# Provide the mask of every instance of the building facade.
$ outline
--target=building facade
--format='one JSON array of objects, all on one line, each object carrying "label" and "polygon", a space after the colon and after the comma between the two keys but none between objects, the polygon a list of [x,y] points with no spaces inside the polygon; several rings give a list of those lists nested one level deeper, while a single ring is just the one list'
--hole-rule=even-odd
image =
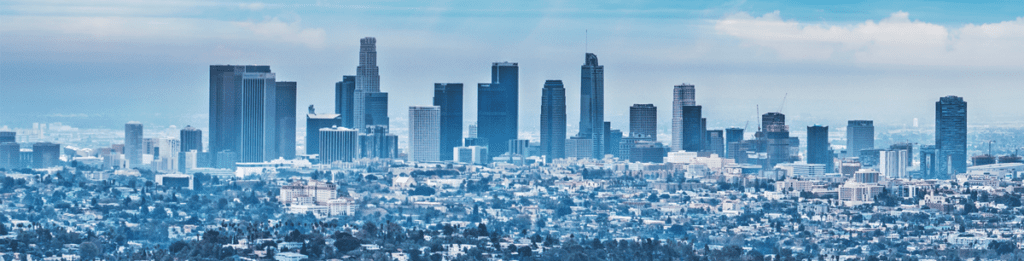
[{"label": "building facade", "polygon": [[967,158],[966,154],[967,146],[967,104],[961,97],[953,96],[941,97],[936,103],[935,145],[936,153],[936,173],[943,179],[949,179],[952,175],[966,172]]},{"label": "building facade", "polygon": [[329,128],[323,128],[319,129],[319,159],[322,164],[328,164],[339,161],[344,162],[350,162],[356,157],[357,149],[357,130],[341,127],[331,127]]},{"label": "building facade", "polygon": [[828,126],[813,125],[815,126],[807,126],[807,151],[806,162],[812,164],[824,164],[828,172],[833,171],[833,161],[831,153],[829,149],[830,145],[828,139]]},{"label": "building facade", "polygon": [[462,146],[463,110],[463,83],[435,83],[434,90],[433,105],[440,107],[441,140],[440,149],[440,160],[453,160],[454,148]]},{"label": "building facade", "polygon": [[356,76],[347,75],[343,77],[343,80],[335,83],[335,113],[341,115],[342,124],[341,126],[348,128],[353,128],[354,93],[356,86]]},{"label": "building facade", "polygon": [[518,63],[497,62],[492,64],[491,71],[491,83],[482,83],[478,85],[478,111],[477,115],[478,137],[488,140],[489,146],[489,153],[493,155],[500,155],[507,152],[507,141],[518,138]]},{"label": "building facade", "polygon": [[874,149],[874,128],[872,120],[851,120],[848,121],[846,137],[847,139],[847,157],[855,157],[860,154],[860,151],[866,149]]},{"label": "building facade", "polygon": [[277,147],[277,157],[288,159],[294,159],[296,156],[296,117],[297,113],[296,108],[297,82],[278,81],[276,84],[277,91],[276,96],[277,100],[276,107],[276,131],[277,137],[275,143]]},{"label": "building facade", "polygon": [[542,92],[540,124],[541,131],[540,144],[540,150],[542,155],[546,156],[546,161],[550,162],[551,160],[565,158],[565,146],[567,122],[566,121],[566,104],[565,89],[561,80],[547,80],[544,85]]},{"label": "building facade", "polygon": [[695,106],[695,85],[683,83],[683,84],[674,86],[673,90],[672,125],[672,140],[671,149],[674,151],[684,150],[684,106]]},{"label": "building facade", "polygon": [[409,148],[408,153],[409,161],[418,162],[433,162],[440,161],[440,111],[440,107],[436,106],[409,106]]},{"label": "building facade", "polygon": [[585,63],[581,68],[580,118],[579,131],[578,137],[591,139],[593,148],[591,149],[593,158],[602,158],[605,152],[604,127],[604,95],[603,66],[598,64],[598,60],[596,55],[592,53],[586,53],[585,58]]},{"label": "building facade", "polygon": [[635,104],[630,107],[630,136],[636,136],[638,135],[657,138],[657,108],[652,104]]},{"label": "building facade", "polygon": [[141,167],[143,162],[142,158],[145,151],[143,140],[143,126],[141,123],[132,121],[125,124],[125,143],[124,153],[126,160],[131,168]]},{"label": "building facade", "polygon": [[305,146],[307,155],[318,154],[319,152],[319,130],[322,128],[329,128],[337,126],[342,126],[343,122],[340,114],[317,114],[311,109],[310,113],[307,115],[306,128],[307,134],[306,132]]},{"label": "building facade", "polygon": [[380,92],[380,84],[379,71],[377,64],[376,39],[372,37],[360,38],[359,64],[357,68],[356,81],[355,88],[353,92],[353,127],[358,130],[363,129],[367,125],[367,118],[373,118],[373,115],[368,116],[366,99],[369,94]]}]

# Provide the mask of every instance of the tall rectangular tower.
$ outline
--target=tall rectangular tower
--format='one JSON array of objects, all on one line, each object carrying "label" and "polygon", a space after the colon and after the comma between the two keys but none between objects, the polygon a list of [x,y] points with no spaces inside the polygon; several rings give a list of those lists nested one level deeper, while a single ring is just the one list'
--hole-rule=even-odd
[{"label": "tall rectangular tower", "polygon": [[192,127],[189,125],[180,131],[181,149],[182,152],[188,152],[192,150],[196,150],[198,152],[203,152],[202,135],[202,130]]},{"label": "tall rectangular tower", "polygon": [[242,75],[242,83],[241,90],[240,147],[238,151],[239,162],[260,162],[276,159],[278,146],[274,140],[278,138],[276,130],[277,111],[276,82],[274,73],[266,72],[247,72]]},{"label": "tall rectangular tower", "polygon": [[681,149],[690,152],[697,152],[703,149],[703,127],[701,114],[702,110],[702,106],[682,106],[681,137],[682,145]]},{"label": "tall rectangular tower", "polygon": [[540,126],[541,130],[540,145],[540,150],[541,154],[546,156],[546,161],[550,162],[553,159],[565,158],[566,122],[566,106],[565,89],[561,80],[547,80],[544,85],[542,92]]},{"label": "tall rectangular tower", "polygon": [[351,76],[347,75],[342,78],[344,79],[335,84],[335,113],[341,115],[342,122],[342,126],[348,128],[353,128],[354,93],[356,84],[356,76]]},{"label": "tall rectangular tower", "polygon": [[652,104],[635,104],[630,107],[630,137],[650,137],[656,140],[657,138],[657,108]]},{"label": "tall rectangular tower", "polygon": [[293,82],[280,81],[276,83],[277,92],[276,95],[276,131],[277,135],[275,143],[278,154],[276,157],[281,157],[285,159],[294,159],[296,155],[296,114],[297,116],[296,107],[297,83]]},{"label": "tall rectangular tower", "polygon": [[936,103],[935,145],[936,151],[936,162],[935,166],[936,170],[936,175],[941,179],[949,179],[952,175],[966,172],[966,162],[967,110],[967,104],[962,97],[952,96],[941,97]]},{"label": "tall rectangular tower", "polygon": [[806,162],[812,164],[825,164],[827,172],[831,173],[833,164],[832,156],[829,150],[828,131],[828,126],[813,125],[815,126],[807,126],[807,153]]},{"label": "tall rectangular tower", "polygon": [[409,106],[409,146],[408,153],[409,161],[418,162],[432,162],[440,160],[440,119],[441,109],[437,106]]},{"label": "tall rectangular tower", "polygon": [[671,150],[675,151],[684,150],[684,106],[695,106],[695,85],[683,83],[683,84],[674,86],[673,90],[672,125],[672,139]]},{"label": "tall rectangular tower", "polygon": [[[273,75],[269,66],[259,65],[246,66],[224,65],[210,65],[209,146],[208,150],[213,157],[212,161],[216,162],[216,156],[221,151],[231,151],[237,154],[242,150],[243,130],[243,114],[249,117],[244,122],[249,127],[247,137],[255,136],[254,130],[255,126],[273,126],[273,117],[266,118],[267,112],[276,115],[275,88],[267,89],[267,81],[273,81]],[[277,85],[270,82],[269,87]],[[261,122],[265,118],[271,120]],[[255,93],[259,89],[262,93]],[[259,133],[265,133],[264,129]]]},{"label": "tall rectangular tower", "polygon": [[603,158],[605,150],[604,125],[604,105],[603,66],[599,65],[597,56],[592,53],[586,53],[585,58],[585,63],[581,68],[581,85],[580,120],[578,137],[592,139],[592,149],[593,157],[598,159]]},{"label": "tall rectangular tower", "polygon": [[507,152],[507,144],[509,140],[517,139],[518,135],[518,63],[497,62],[492,64],[491,71],[491,83],[483,83],[478,85],[478,136],[489,141],[489,155],[500,155]]},{"label": "tall rectangular tower", "polygon": [[125,124],[125,139],[124,143],[125,145],[124,154],[130,168],[142,167],[142,155],[144,154],[143,135],[143,124],[133,121]]},{"label": "tall rectangular tower", "polygon": [[874,149],[874,128],[872,120],[849,120],[847,128],[847,157],[855,157],[859,156],[861,150],[870,149]]},{"label": "tall rectangular tower", "polygon": [[463,83],[435,83],[434,90],[433,105],[440,107],[441,140],[440,149],[440,160],[453,160],[454,148],[462,146],[463,105]]}]

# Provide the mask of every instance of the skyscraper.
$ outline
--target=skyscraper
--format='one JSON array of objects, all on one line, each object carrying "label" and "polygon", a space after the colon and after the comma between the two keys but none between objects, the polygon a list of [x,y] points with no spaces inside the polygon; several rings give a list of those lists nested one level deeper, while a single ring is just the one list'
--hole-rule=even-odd
[{"label": "skyscraper", "polygon": [[463,106],[463,84],[459,83],[435,83],[434,90],[433,105],[440,107],[440,121],[441,127],[440,160],[453,160],[454,148],[462,146]]},{"label": "skyscraper", "polygon": [[363,134],[359,134],[359,151],[358,158],[396,158],[398,155],[398,138],[396,135],[388,133],[388,127],[377,125],[366,126],[366,130]]},{"label": "skyscraper", "polygon": [[657,136],[657,108],[652,104],[635,104],[630,107],[630,135],[635,137],[639,135],[653,137],[655,140]]},{"label": "skyscraper", "polygon": [[491,71],[491,83],[482,83],[478,85],[478,111],[477,115],[478,137],[488,140],[490,155],[500,155],[507,152],[507,144],[509,140],[517,139],[518,135],[518,63],[497,62],[492,64]]},{"label": "skyscraper", "polygon": [[276,82],[277,91],[276,96],[277,100],[276,105],[276,129],[277,137],[275,143],[277,147],[276,149],[278,153],[277,157],[281,157],[285,159],[294,159],[296,155],[296,98],[297,86],[296,82]]},{"label": "skyscraper", "polygon": [[0,131],[0,143],[11,142],[16,142],[16,132],[2,131]]},{"label": "skyscraper", "polygon": [[199,152],[203,152],[202,137],[202,130],[192,127],[188,125],[180,131],[181,151],[186,152],[193,150],[195,150]]},{"label": "skyscraper", "polygon": [[356,157],[357,149],[357,130],[341,127],[332,127],[330,128],[323,128],[319,129],[319,136],[318,145],[320,162],[324,164],[328,164],[339,161],[344,162],[350,162]]},{"label": "skyscraper", "polygon": [[767,155],[768,159],[767,164],[763,166],[770,169],[779,163],[793,162],[790,156],[790,145],[789,126],[785,124],[785,115],[777,112],[770,112],[762,115],[762,130],[767,143]]},{"label": "skyscraper", "polygon": [[428,162],[439,161],[440,159],[440,107],[436,106],[409,106],[409,146],[408,153],[409,161]]},{"label": "skyscraper", "polygon": [[60,157],[61,148],[59,144],[47,142],[41,142],[33,144],[32,149],[32,168],[47,168],[57,166],[61,164]]},{"label": "skyscraper", "polygon": [[365,126],[369,126],[374,125],[390,127],[388,112],[388,93],[382,92],[377,92],[373,93],[365,93],[365,109],[366,113],[364,122]]},{"label": "skyscraper", "polygon": [[833,164],[832,156],[829,150],[828,131],[828,126],[813,125],[815,126],[807,126],[807,151],[806,162],[810,164],[825,164],[827,172],[831,173]]},{"label": "skyscraper", "polygon": [[937,178],[936,169],[936,147],[933,145],[922,145],[920,149],[919,159],[920,163],[921,178],[930,179]]},{"label": "skyscraper", "polygon": [[133,121],[125,124],[125,152],[124,154],[130,168],[134,168],[142,166],[142,155],[144,154],[143,139],[143,124]]},{"label": "skyscraper", "polygon": [[874,149],[874,128],[872,120],[849,120],[847,127],[847,152],[846,157],[855,157],[859,156],[861,150],[870,149]]},{"label": "skyscraper", "polygon": [[673,90],[672,125],[672,142],[671,149],[674,151],[684,150],[684,106],[695,106],[695,89],[694,85],[684,83],[684,84],[674,86]]},{"label": "skyscraper", "polygon": [[729,149],[731,143],[735,142],[738,144],[734,147],[737,149],[739,148],[738,145],[739,142],[743,141],[744,137],[744,129],[738,128],[726,128],[726,158],[735,158],[735,155],[733,154],[734,150]]},{"label": "skyscraper", "polygon": [[356,82],[356,76],[351,76],[347,75],[343,77],[343,80],[335,83],[335,113],[341,115],[342,122],[342,126],[348,128],[352,128],[353,122],[354,98],[354,94]]},{"label": "skyscraper", "polygon": [[379,72],[376,63],[377,54],[376,49],[376,40],[372,37],[365,37],[360,40],[359,64],[357,68],[356,83],[353,93],[353,127],[358,130],[362,130],[367,125],[366,120],[368,116],[366,99],[368,94],[380,92]]},{"label": "skyscraper", "polygon": [[0,142],[0,168],[9,170],[21,167],[20,158],[20,144],[13,142]]},{"label": "skyscraper", "polygon": [[702,106],[682,106],[682,118],[680,131],[682,144],[681,150],[692,152],[696,152],[703,149],[703,127],[701,115]]},{"label": "skyscraper", "polygon": [[709,130],[705,133],[707,138],[706,145],[707,145],[704,149],[705,151],[709,151],[716,154],[720,156],[724,156],[725,152],[725,139],[723,130]]},{"label": "skyscraper", "polygon": [[936,103],[935,145],[936,151],[936,173],[939,178],[944,179],[949,179],[952,175],[966,172],[966,163],[967,109],[967,104],[962,97],[952,96],[941,97]]},{"label": "skyscraper", "polygon": [[541,154],[546,156],[546,161],[550,162],[553,159],[565,158],[566,122],[566,104],[565,89],[561,80],[547,80],[544,85],[542,92],[540,126],[541,130],[540,145]]},{"label": "skyscraper", "polygon": [[604,127],[604,95],[603,66],[598,64],[598,59],[596,55],[592,53],[586,53],[585,58],[585,63],[581,68],[581,83],[580,120],[578,137],[593,139],[592,147],[593,158],[602,158],[605,152]]},{"label": "skyscraper", "polygon": [[[274,159],[277,155],[276,133],[277,111],[277,92],[275,76],[270,70],[269,66],[252,66],[210,65],[210,140],[209,151],[214,152],[229,150],[236,152],[240,162],[258,162]],[[220,155],[218,152],[210,155]]]},{"label": "skyscraper", "polygon": [[312,107],[307,115],[306,128],[307,133],[306,136],[306,155],[318,154],[320,152],[319,145],[319,130],[322,128],[329,128],[337,126],[342,126],[342,117],[338,114],[316,114]]}]

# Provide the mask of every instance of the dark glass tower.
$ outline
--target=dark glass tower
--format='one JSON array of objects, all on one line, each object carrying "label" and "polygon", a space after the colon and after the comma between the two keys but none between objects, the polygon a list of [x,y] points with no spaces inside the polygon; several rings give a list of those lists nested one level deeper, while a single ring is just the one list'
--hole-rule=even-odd
[{"label": "dark glass tower", "polygon": [[341,116],[337,114],[316,114],[312,111],[307,115],[306,130],[306,154],[309,155],[317,154],[320,152],[319,145],[319,136],[321,128],[331,128],[337,126],[341,127],[342,121]]},{"label": "dark glass tower", "polygon": [[277,101],[276,104],[276,130],[277,138],[274,142],[277,147],[278,157],[282,157],[285,159],[294,159],[296,155],[296,102],[297,82],[276,82],[277,93],[276,96]]},{"label": "dark glass tower", "polygon": [[592,147],[593,158],[600,159],[605,154],[604,105],[603,66],[598,64],[598,59],[594,53],[586,53],[585,58],[585,63],[581,68],[581,85],[580,120],[578,137],[592,139]]},{"label": "dark glass tower", "polygon": [[16,142],[16,132],[2,131],[0,131],[0,143],[11,142]]},{"label": "dark glass tower", "polygon": [[785,123],[785,115],[777,112],[770,112],[762,115],[762,127],[767,144],[767,152],[768,160],[765,168],[771,168],[779,163],[792,162],[790,155],[790,140],[788,127]]},{"label": "dark glass tower", "polygon": [[967,125],[967,104],[962,97],[952,96],[941,97],[936,103],[936,127],[935,134],[936,162],[935,167],[938,178],[943,179],[950,179],[952,175],[966,172],[966,147]]},{"label": "dark glass tower", "polygon": [[240,160],[244,162],[263,161],[265,156],[271,156],[276,155],[276,148],[271,141],[275,137],[274,132],[276,109],[276,91],[274,77],[270,70],[269,66],[258,66],[210,65],[210,107],[209,117],[210,135],[209,150],[213,156],[222,151],[232,151],[238,154]]},{"label": "dark glass tower", "polygon": [[675,151],[684,150],[685,137],[685,117],[684,108],[687,106],[696,106],[695,99],[695,88],[693,84],[683,84],[674,86],[672,93],[673,93],[672,112],[672,128],[671,132],[672,139],[671,150]]},{"label": "dark glass tower", "polygon": [[657,134],[657,108],[652,104],[635,104],[630,107],[630,137],[650,137],[656,140]]},{"label": "dark glass tower", "polygon": [[697,152],[702,150],[703,134],[703,128],[701,114],[701,106],[682,106],[682,150],[693,152]]},{"label": "dark glass tower", "polygon": [[729,144],[735,142],[739,143],[739,142],[743,141],[744,137],[744,129],[738,128],[728,128],[725,130],[726,138],[726,145],[727,149],[726,156],[728,158],[733,158],[732,150],[728,150]]},{"label": "dark glass tower", "polygon": [[847,157],[855,157],[859,156],[861,150],[870,149],[874,149],[874,128],[872,120],[849,120],[847,128]]},{"label": "dark glass tower", "polygon": [[125,158],[128,163],[130,168],[136,168],[142,166],[142,158],[145,150],[143,144],[143,126],[141,123],[132,121],[125,124],[125,147],[124,152]]},{"label": "dark glass tower", "polygon": [[507,145],[509,140],[517,139],[518,131],[518,63],[497,62],[492,64],[491,70],[492,76],[491,83],[482,83],[478,85],[478,137],[488,140],[489,148],[489,155],[500,155],[508,151]]},{"label": "dark glass tower", "polygon": [[356,76],[343,76],[343,80],[335,84],[335,113],[341,115],[342,121],[342,126],[348,128],[352,128],[353,124],[354,93],[356,82]]},{"label": "dark glass tower", "polygon": [[435,83],[434,88],[433,106],[440,106],[440,132],[440,160],[444,161],[449,160],[453,160],[454,148],[462,146],[463,106],[463,83]]},{"label": "dark glass tower", "polygon": [[181,152],[188,152],[192,150],[196,150],[198,152],[203,152],[202,135],[202,130],[189,126],[187,126],[180,131],[181,147]]},{"label": "dark glass tower", "polygon": [[[380,124],[371,124],[367,122],[368,118],[378,119],[382,116],[366,116],[370,114],[369,94],[380,92],[380,84],[379,69],[377,64],[376,39],[371,37],[360,38],[359,64],[357,68],[357,74],[355,78],[355,88],[353,92],[353,127],[358,131],[363,131],[364,127],[368,125],[382,125]],[[386,118],[386,109],[383,117]]]},{"label": "dark glass tower", "polygon": [[706,145],[707,145],[704,149],[705,151],[709,151],[716,154],[720,156],[724,156],[725,152],[725,139],[723,130],[706,130]]},{"label": "dark glass tower", "polygon": [[825,164],[827,172],[832,170],[833,162],[831,152],[829,151],[828,130],[828,126],[822,126],[816,125],[807,127],[807,163],[814,164]]},{"label": "dark glass tower", "polygon": [[[366,112],[364,122],[365,126],[381,126],[389,127],[390,125],[388,114],[388,93],[384,92],[376,92],[374,93],[369,93],[365,94],[365,110]],[[359,131],[365,130],[364,126],[364,129]]]}]

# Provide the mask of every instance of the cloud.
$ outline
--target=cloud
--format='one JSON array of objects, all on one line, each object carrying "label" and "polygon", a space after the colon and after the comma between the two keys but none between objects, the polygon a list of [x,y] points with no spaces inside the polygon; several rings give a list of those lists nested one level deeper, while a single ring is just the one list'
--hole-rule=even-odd
[{"label": "cloud", "polygon": [[315,49],[323,48],[326,44],[326,34],[325,30],[318,28],[304,28],[300,26],[299,21],[288,23],[283,22],[276,18],[274,18],[268,21],[256,23],[250,22],[240,22],[236,23],[241,27],[249,30],[256,35],[279,41],[302,44]]},{"label": "cloud", "polygon": [[835,25],[820,23],[808,23],[782,19],[779,12],[775,11],[756,18],[743,12],[730,15],[717,21],[714,28],[718,34],[733,37],[748,45],[766,47],[776,52],[780,59],[795,61],[851,61],[864,64],[924,65],[947,66],[951,65],[982,66],[1019,66],[1023,64],[1024,53],[1018,49],[1024,42],[1024,18],[999,23],[976,25],[968,24],[958,28],[948,28],[944,26],[910,19],[909,12],[896,12],[877,22],[870,20],[855,24]]}]

